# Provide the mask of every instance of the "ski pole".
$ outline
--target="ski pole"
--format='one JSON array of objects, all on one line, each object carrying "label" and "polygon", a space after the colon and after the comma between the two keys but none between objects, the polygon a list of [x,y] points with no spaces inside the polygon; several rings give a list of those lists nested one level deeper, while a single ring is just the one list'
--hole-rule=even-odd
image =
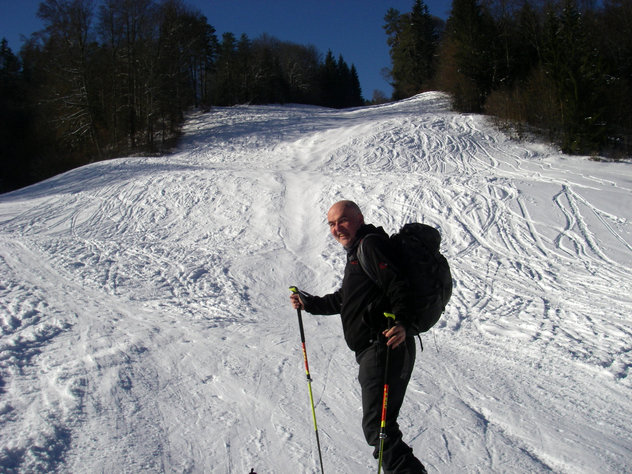
[{"label": "ski pole", "polygon": [[[321,473],[324,474],[323,464],[319,437],[317,425],[316,416],[313,397],[311,383],[312,380],[310,375],[308,361],[306,347],[304,330],[302,318],[301,309],[297,307],[297,313],[300,332],[303,356],[304,361],[310,401],[313,421],[321,469]],[[297,287],[293,286],[289,290],[294,294],[298,294],[299,292]]]},{"label": "ski pole", "polygon": [[[388,371],[391,347],[387,346],[386,358],[385,361],[384,384],[383,398],[380,427],[379,438],[380,441],[378,463],[378,474],[381,473],[383,457],[384,441],[387,436],[385,432],[388,397],[389,386],[388,381]],[[388,319],[387,324],[388,329],[392,328],[392,323],[395,319],[395,315],[391,313],[384,313],[384,316]]]}]

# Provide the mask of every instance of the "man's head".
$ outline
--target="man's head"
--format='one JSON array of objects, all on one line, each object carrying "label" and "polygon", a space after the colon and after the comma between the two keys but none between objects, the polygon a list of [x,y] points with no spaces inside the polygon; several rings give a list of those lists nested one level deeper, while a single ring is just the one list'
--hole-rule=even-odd
[{"label": "man's head", "polygon": [[348,248],[353,244],[358,230],[364,223],[364,219],[361,210],[354,202],[345,200],[335,203],[330,209],[327,215],[327,218],[331,234],[343,247]]}]

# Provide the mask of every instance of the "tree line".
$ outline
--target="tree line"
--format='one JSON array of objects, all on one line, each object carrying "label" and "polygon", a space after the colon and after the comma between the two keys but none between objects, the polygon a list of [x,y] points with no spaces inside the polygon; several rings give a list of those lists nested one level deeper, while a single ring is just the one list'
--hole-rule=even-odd
[{"label": "tree line", "polygon": [[[341,108],[365,104],[355,67],[330,51],[323,58],[315,47],[295,44],[266,35],[254,39],[225,32],[220,38],[204,16],[180,0],[100,0],[44,0],[37,11],[45,29],[32,35],[16,56],[5,41],[0,42],[0,192],[15,189],[88,162],[110,157],[165,152],[175,143],[187,110],[245,103],[302,103]],[[450,92],[455,110],[488,114],[513,131],[539,133],[559,144],[564,152],[628,157],[632,149],[632,7],[630,0],[492,0],[453,0],[447,22],[431,15],[423,0],[412,0],[411,12],[401,13],[393,8],[386,11],[384,28],[392,62],[387,74],[393,89],[392,100],[399,100],[429,89]],[[373,103],[388,100],[381,93],[374,93]]]},{"label": "tree line", "polygon": [[169,149],[177,138],[187,110],[194,107],[207,109],[213,105],[225,106],[243,103],[303,103],[340,108],[364,104],[356,69],[329,51],[324,58],[315,48],[282,41],[268,35],[252,40],[245,35],[223,34],[220,39],[204,15],[179,0],[104,0],[96,4],[94,0],[46,0],[40,3],[37,15],[43,21],[44,29],[32,35],[16,56],[3,38],[0,47],[0,192],[20,187],[94,160],[139,153],[160,153]]},{"label": "tree line", "polygon": [[392,64],[389,74],[394,90],[393,99],[400,99],[425,90],[442,90],[450,93],[455,107],[458,111],[490,114],[520,133],[534,131],[559,144],[564,152],[576,154],[604,154],[616,157],[629,155],[632,150],[632,7],[630,0],[604,0],[598,4],[593,0],[453,0],[450,14],[446,22],[431,16],[423,0],[416,0],[410,12],[403,14],[391,8],[384,18]]}]

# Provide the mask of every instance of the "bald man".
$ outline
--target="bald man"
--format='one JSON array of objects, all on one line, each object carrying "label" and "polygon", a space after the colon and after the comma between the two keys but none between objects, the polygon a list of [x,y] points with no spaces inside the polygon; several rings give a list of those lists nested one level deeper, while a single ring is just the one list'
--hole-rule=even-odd
[{"label": "bald man", "polygon": [[[347,200],[337,202],[328,210],[327,219],[331,235],[343,246],[348,256],[341,288],[333,293],[323,296],[313,296],[301,291],[291,296],[292,307],[318,315],[340,314],[346,343],[355,354],[359,367],[358,378],[362,389],[363,431],[368,444],[374,447],[373,455],[377,459],[379,454],[380,428],[387,347],[391,349],[388,371],[389,395],[388,399],[383,456],[383,465],[385,473],[410,474],[426,474],[424,466],[413,454],[412,449],[403,441],[397,420],[414,364],[416,349],[414,338],[406,332],[412,303],[408,283],[402,276],[387,234],[383,229],[364,222],[363,214],[356,203]],[[368,276],[360,265],[357,253],[361,241],[364,260],[375,280]],[[396,324],[389,329],[384,312],[396,315]]]}]

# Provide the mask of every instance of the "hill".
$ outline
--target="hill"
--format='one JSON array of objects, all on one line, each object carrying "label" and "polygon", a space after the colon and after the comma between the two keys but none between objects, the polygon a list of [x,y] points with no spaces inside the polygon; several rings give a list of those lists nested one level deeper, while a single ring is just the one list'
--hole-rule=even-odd
[{"label": "hill", "polygon": [[[605,163],[567,156],[538,143],[514,143],[491,126],[483,116],[450,113],[446,95],[427,93],[397,103],[343,111],[305,106],[243,106],[217,109],[188,118],[182,147],[170,157],[126,158],[92,164],[0,197],[0,465],[5,471],[114,472],[317,472],[318,466],[296,317],[288,302],[290,283],[318,295],[334,290],[341,282],[344,255],[328,233],[324,214],[340,198],[354,199],[363,209],[367,220],[393,232],[408,221],[422,221],[439,227],[456,284],[448,312],[424,340],[400,419],[403,432],[430,472],[455,473],[509,472],[628,473],[632,456],[632,384],[629,377],[632,358],[632,226],[630,208],[632,173],[629,163]],[[376,467],[362,438],[355,360],[343,343],[339,318],[305,316],[305,327],[325,468],[329,472],[367,472]]]}]

